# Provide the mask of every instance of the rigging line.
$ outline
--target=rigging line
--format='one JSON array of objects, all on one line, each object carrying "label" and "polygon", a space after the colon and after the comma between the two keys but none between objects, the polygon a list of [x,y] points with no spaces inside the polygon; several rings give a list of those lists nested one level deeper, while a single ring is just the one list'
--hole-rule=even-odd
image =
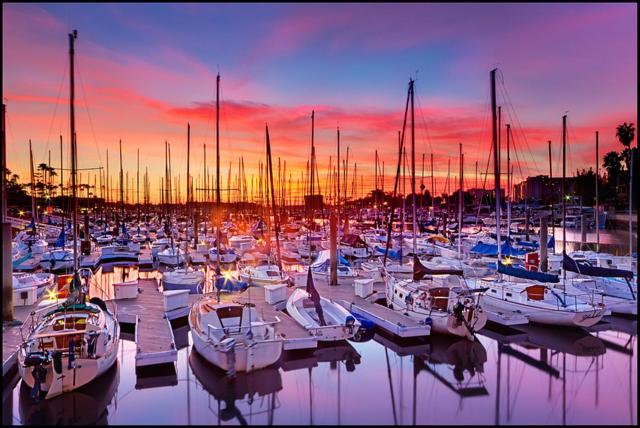
[{"label": "rigging line", "polygon": [[62,88],[65,80],[68,64],[67,60],[65,62],[64,68],[59,86],[58,94],[56,98],[56,102],[53,116],[51,120],[49,129],[46,141],[46,146],[44,150],[44,155],[42,156],[46,159],[47,158],[46,154],[49,147],[51,134],[54,122],[57,115],[57,111],[60,99]]},{"label": "rigging line", "polygon": [[511,403],[512,406],[510,408],[508,413],[513,414],[517,400],[518,395],[522,384],[522,382],[524,375],[525,369],[524,371],[524,366],[523,364],[523,368],[520,373],[520,376],[513,399]]},{"label": "rigging line", "polygon": [[92,119],[91,114],[88,108],[88,104],[86,98],[86,91],[84,85],[79,61],[76,60],[76,66],[78,70],[78,74],[81,86],[82,92],[82,96],[89,121],[90,127],[94,141],[100,167],[102,165],[101,156],[94,128]]},{"label": "rigging line", "polygon": [[[507,105],[513,113],[513,117],[515,121],[514,125],[518,125],[517,126],[522,135],[533,165],[537,165],[533,157],[531,149],[525,134],[524,129],[520,121],[506,86],[504,84],[504,79],[502,75],[501,82],[501,86],[499,86],[502,90]],[[540,174],[540,169],[538,168],[535,170]],[[500,70],[500,74],[502,74]]]},{"label": "rigging line", "polygon": [[[431,142],[431,138],[427,124],[425,119],[419,94],[418,95],[414,89],[414,97],[416,100],[419,113],[420,113],[419,116],[422,121],[426,135],[426,141],[427,141],[429,145],[429,149],[431,153],[433,152],[433,148]],[[423,149],[426,149],[425,142],[423,139]]]}]

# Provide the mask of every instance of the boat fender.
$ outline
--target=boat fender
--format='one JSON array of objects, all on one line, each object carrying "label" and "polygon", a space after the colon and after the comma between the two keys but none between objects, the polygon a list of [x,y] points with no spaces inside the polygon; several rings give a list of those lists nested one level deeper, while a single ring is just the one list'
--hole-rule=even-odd
[{"label": "boat fender", "polygon": [[426,317],[425,322],[424,320],[425,325],[431,326],[433,325],[433,321],[431,317]]},{"label": "boat fender", "polygon": [[74,360],[75,362],[75,342],[73,338],[71,338],[69,342],[69,350],[68,365],[68,369],[71,369],[75,367]]},{"label": "boat fender", "polygon": [[53,361],[54,369],[57,374],[61,374],[62,372],[62,352],[60,351],[54,351],[53,354]]},{"label": "boat fender", "polygon": [[345,325],[348,329],[350,333],[353,331],[353,328],[355,324],[355,319],[354,317],[349,315],[350,316],[347,316],[345,321]]},{"label": "boat fender", "polygon": [[89,302],[98,306],[104,311],[108,311],[107,308],[106,303],[101,299],[97,297],[92,297],[89,301]]}]

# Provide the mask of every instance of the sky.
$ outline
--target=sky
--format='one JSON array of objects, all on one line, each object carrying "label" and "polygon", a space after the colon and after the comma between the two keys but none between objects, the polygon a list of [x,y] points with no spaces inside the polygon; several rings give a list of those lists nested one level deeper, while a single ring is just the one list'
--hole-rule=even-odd
[{"label": "sky", "polygon": [[[196,181],[203,177],[205,143],[208,173],[215,175],[216,73],[220,73],[220,125],[221,187],[226,187],[230,162],[232,180],[237,172],[239,156],[243,156],[246,180],[257,179],[259,161],[265,162],[265,124],[269,129],[275,173],[280,157],[295,188],[305,170],[311,144],[311,111],[315,111],[315,146],[323,189],[329,164],[336,165],[336,130],[340,128],[342,161],[349,146],[349,193],[355,166],[358,178],[356,192],[373,190],[375,149],[385,164],[385,191],[391,190],[397,161],[398,132],[402,127],[409,78],[415,79],[415,132],[416,176],[431,176],[429,160],[433,152],[437,194],[459,174],[459,143],[463,149],[465,187],[475,187],[477,161],[481,187],[491,147],[490,70],[498,67],[498,103],[503,109],[502,124],[511,124],[511,159],[515,183],[530,175],[549,174],[547,141],[551,140],[554,177],[561,171],[562,115],[568,114],[567,172],[595,166],[595,131],[600,134],[600,155],[622,147],[615,137],[616,126],[627,121],[637,125],[637,4],[537,4],[171,4],[3,4],[3,99],[7,107],[7,166],[24,180],[29,178],[29,139],[33,147],[34,161],[60,165],[60,134],[63,140],[64,164],[69,165],[69,77],[68,32],[78,29],[75,52],[76,116],[79,168],[105,167],[109,150],[109,173],[115,184],[118,179],[118,143],[122,140],[124,169],[130,184],[136,174],[139,149],[141,174],[148,168],[153,202],[159,199],[159,184],[165,170],[164,142],[170,142],[173,177],[180,176],[181,199],[185,198],[187,158],[187,122],[191,129],[191,174]],[[506,135],[502,135],[502,169],[506,170]],[[81,179],[94,181],[92,169]],[[410,163],[410,132],[406,128]],[[427,155],[423,174],[422,155]]]}]

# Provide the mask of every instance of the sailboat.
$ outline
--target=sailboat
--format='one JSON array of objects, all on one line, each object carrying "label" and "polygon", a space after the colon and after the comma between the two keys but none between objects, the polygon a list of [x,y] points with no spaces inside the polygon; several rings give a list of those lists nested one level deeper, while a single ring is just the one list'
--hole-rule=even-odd
[{"label": "sailboat", "polygon": [[138,253],[140,249],[140,244],[131,242],[125,224],[124,199],[124,179],[122,161],[122,145],[120,139],[119,143],[120,157],[120,218],[121,234],[115,239],[115,244],[105,246],[101,248],[100,263],[115,263],[119,262],[126,263],[138,263]]},{"label": "sailboat", "polygon": [[[271,149],[268,126],[266,128],[266,144],[267,166],[270,182],[270,194],[275,227],[277,258],[277,263],[268,262],[267,264],[255,266],[248,265],[242,268],[239,274],[240,279],[252,285],[274,285],[292,282],[291,278],[282,268],[279,233],[280,234],[279,220],[277,214],[277,208],[275,204],[275,192],[273,184],[273,175],[271,153]],[[268,258],[271,258],[270,239],[267,235],[266,241],[267,245]],[[270,231],[269,226],[266,231]]]},{"label": "sailboat", "polygon": [[[442,269],[436,270],[425,267],[417,257],[415,195],[415,168],[412,168],[413,218],[413,275],[412,279],[398,280],[383,267],[383,273],[385,284],[385,293],[387,302],[392,308],[400,310],[407,316],[419,321],[431,324],[433,332],[456,335],[474,340],[474,333],[486,324],[487,317],[480,304],[480,296],[481,290],[470,290],[464,280],[462,270],[448,269]],[[400,139],[399,156],[397,171],[399,177],[400,166],[407,115],[411,100],[411,117],[413,118],[414,81],[410,79],[402,135]],[[414,127],[412,122],[412,159],[415,159],[415,136]],[[392,225],[389,224],[389,233]]]},{"label": "sailboat", "polygon": [[[20,346],[18,354],[18,369],[23,382],[31,388],[31,396],[37,400],[44,398],[49,399],[78,388],[90,382],[104,373],[116,362],[120,336],[120,328],[113,311],[109,310],[105,302],[96,297],[86,302],[90,278],[92,273],[90,269],[78,269],[78,251],[74,245],[74,273],[70,281],[68,298],[61,304],[56,303],[36,311],[32,315],[28,337]],[[70,78],[71,84],[70,101],[72,173],[73,203],[73,239],[76,243],[78,235],[76,184],[77,156],[74,109],[74,69],[73,64],[74,42],[77,37],[77,30],[69,34],[70,54]]]},{"label": "sailboat", "polygon": [[358,331],[361,324],[353,315],[339,304],[329,299],[320,296],[315,287],[311,270],[309,267],[307,278],[307,284],[306,291],[298,288],[289,296],[286,305],[288,314],[320,341],[326,341],[330,342],[351,339]]},{"label": "sailboat", "polygon": [[[486,288],[485,299],[485,305],[486,309],[499,314],[506,313],[517,313],[524,316],[531,322],[560,326],[588,327],[598,323],[605,313],[605,308],[602,303],[586,302],[578,295],[567,294],[567,288],[560,290],[551,285],[559,283],[559,279],[556,275],[519,269],[502,263],[501,250],[502,245],[498,245],[497,277],[477,279],[475,283],[476,288]],[[491,73],[491,90],[493,121],[493,145],[496,200],[496,218],[500,219],[500,181],[499,148],[497,142],[496,106],[495,82],[496,68]],[[501,222],[497,221],[496,226],[497,242],[500,242]],[[563,116],[563,141],[566,135],[566,116]]]}]

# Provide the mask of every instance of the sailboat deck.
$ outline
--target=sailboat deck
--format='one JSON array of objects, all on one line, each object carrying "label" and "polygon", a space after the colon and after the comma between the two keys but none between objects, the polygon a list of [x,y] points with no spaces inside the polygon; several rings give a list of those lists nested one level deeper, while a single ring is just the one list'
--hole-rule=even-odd
[{"label": "sailboat deck", "polygon": [[338,302],[349,311],[355,314],[363,317],[375,323],[376,326],[394,335],[401,337],[415,337],[428,336],[430,333],[430,327],[420,323],[397,311],[373,302],[379,298],[384,296],[384,284],[380,283],[374,283],[372,296],[365,298],[355,295],[354,287],[347,285],[331,286],[317,282],[315,285],[320,295]]},{"label": "sailboat deck", "polygon": [[158,285],[156,279],[138,279],[138,286],[140,292],[135,299],[125,299],[117,301],[118,319],[120,323],[135,323],[136,361],[136,367],[146,366],[173,362],[177,361],[177,352],[172,328],[169,321],[165,316],[163,295],[158,289]]},{"label": "sailboat deck", "polygon": [[23,326],[7,326],[3,325],[2,334],[2,354],[3,378],[17,363],[17,353],[21,344],[22,344],[21,329],[24,326],[24,332],[25,338],[28,334],[28,319],[31,312],[37,308],[37,303],[29,306],[22,306],[14,307],[14,319],[22,322]]},{"label": "sailboat deck", "polygon": [[[305,349],[312,349],[318,347],[317,339],[308,331],[296,322],[292,317],[281,311],[277,310],[277,307],[266,302],[263,288],[259,287],[252,287],[250,296],[247,291],[241,295],[221,295],[221,302],[253,303],[265,321],[273,321],[277,316],[280,320],[276,327],[278,332],[284,336],[284,350]],[[293,290],[287,290],[289,296]]]}]

